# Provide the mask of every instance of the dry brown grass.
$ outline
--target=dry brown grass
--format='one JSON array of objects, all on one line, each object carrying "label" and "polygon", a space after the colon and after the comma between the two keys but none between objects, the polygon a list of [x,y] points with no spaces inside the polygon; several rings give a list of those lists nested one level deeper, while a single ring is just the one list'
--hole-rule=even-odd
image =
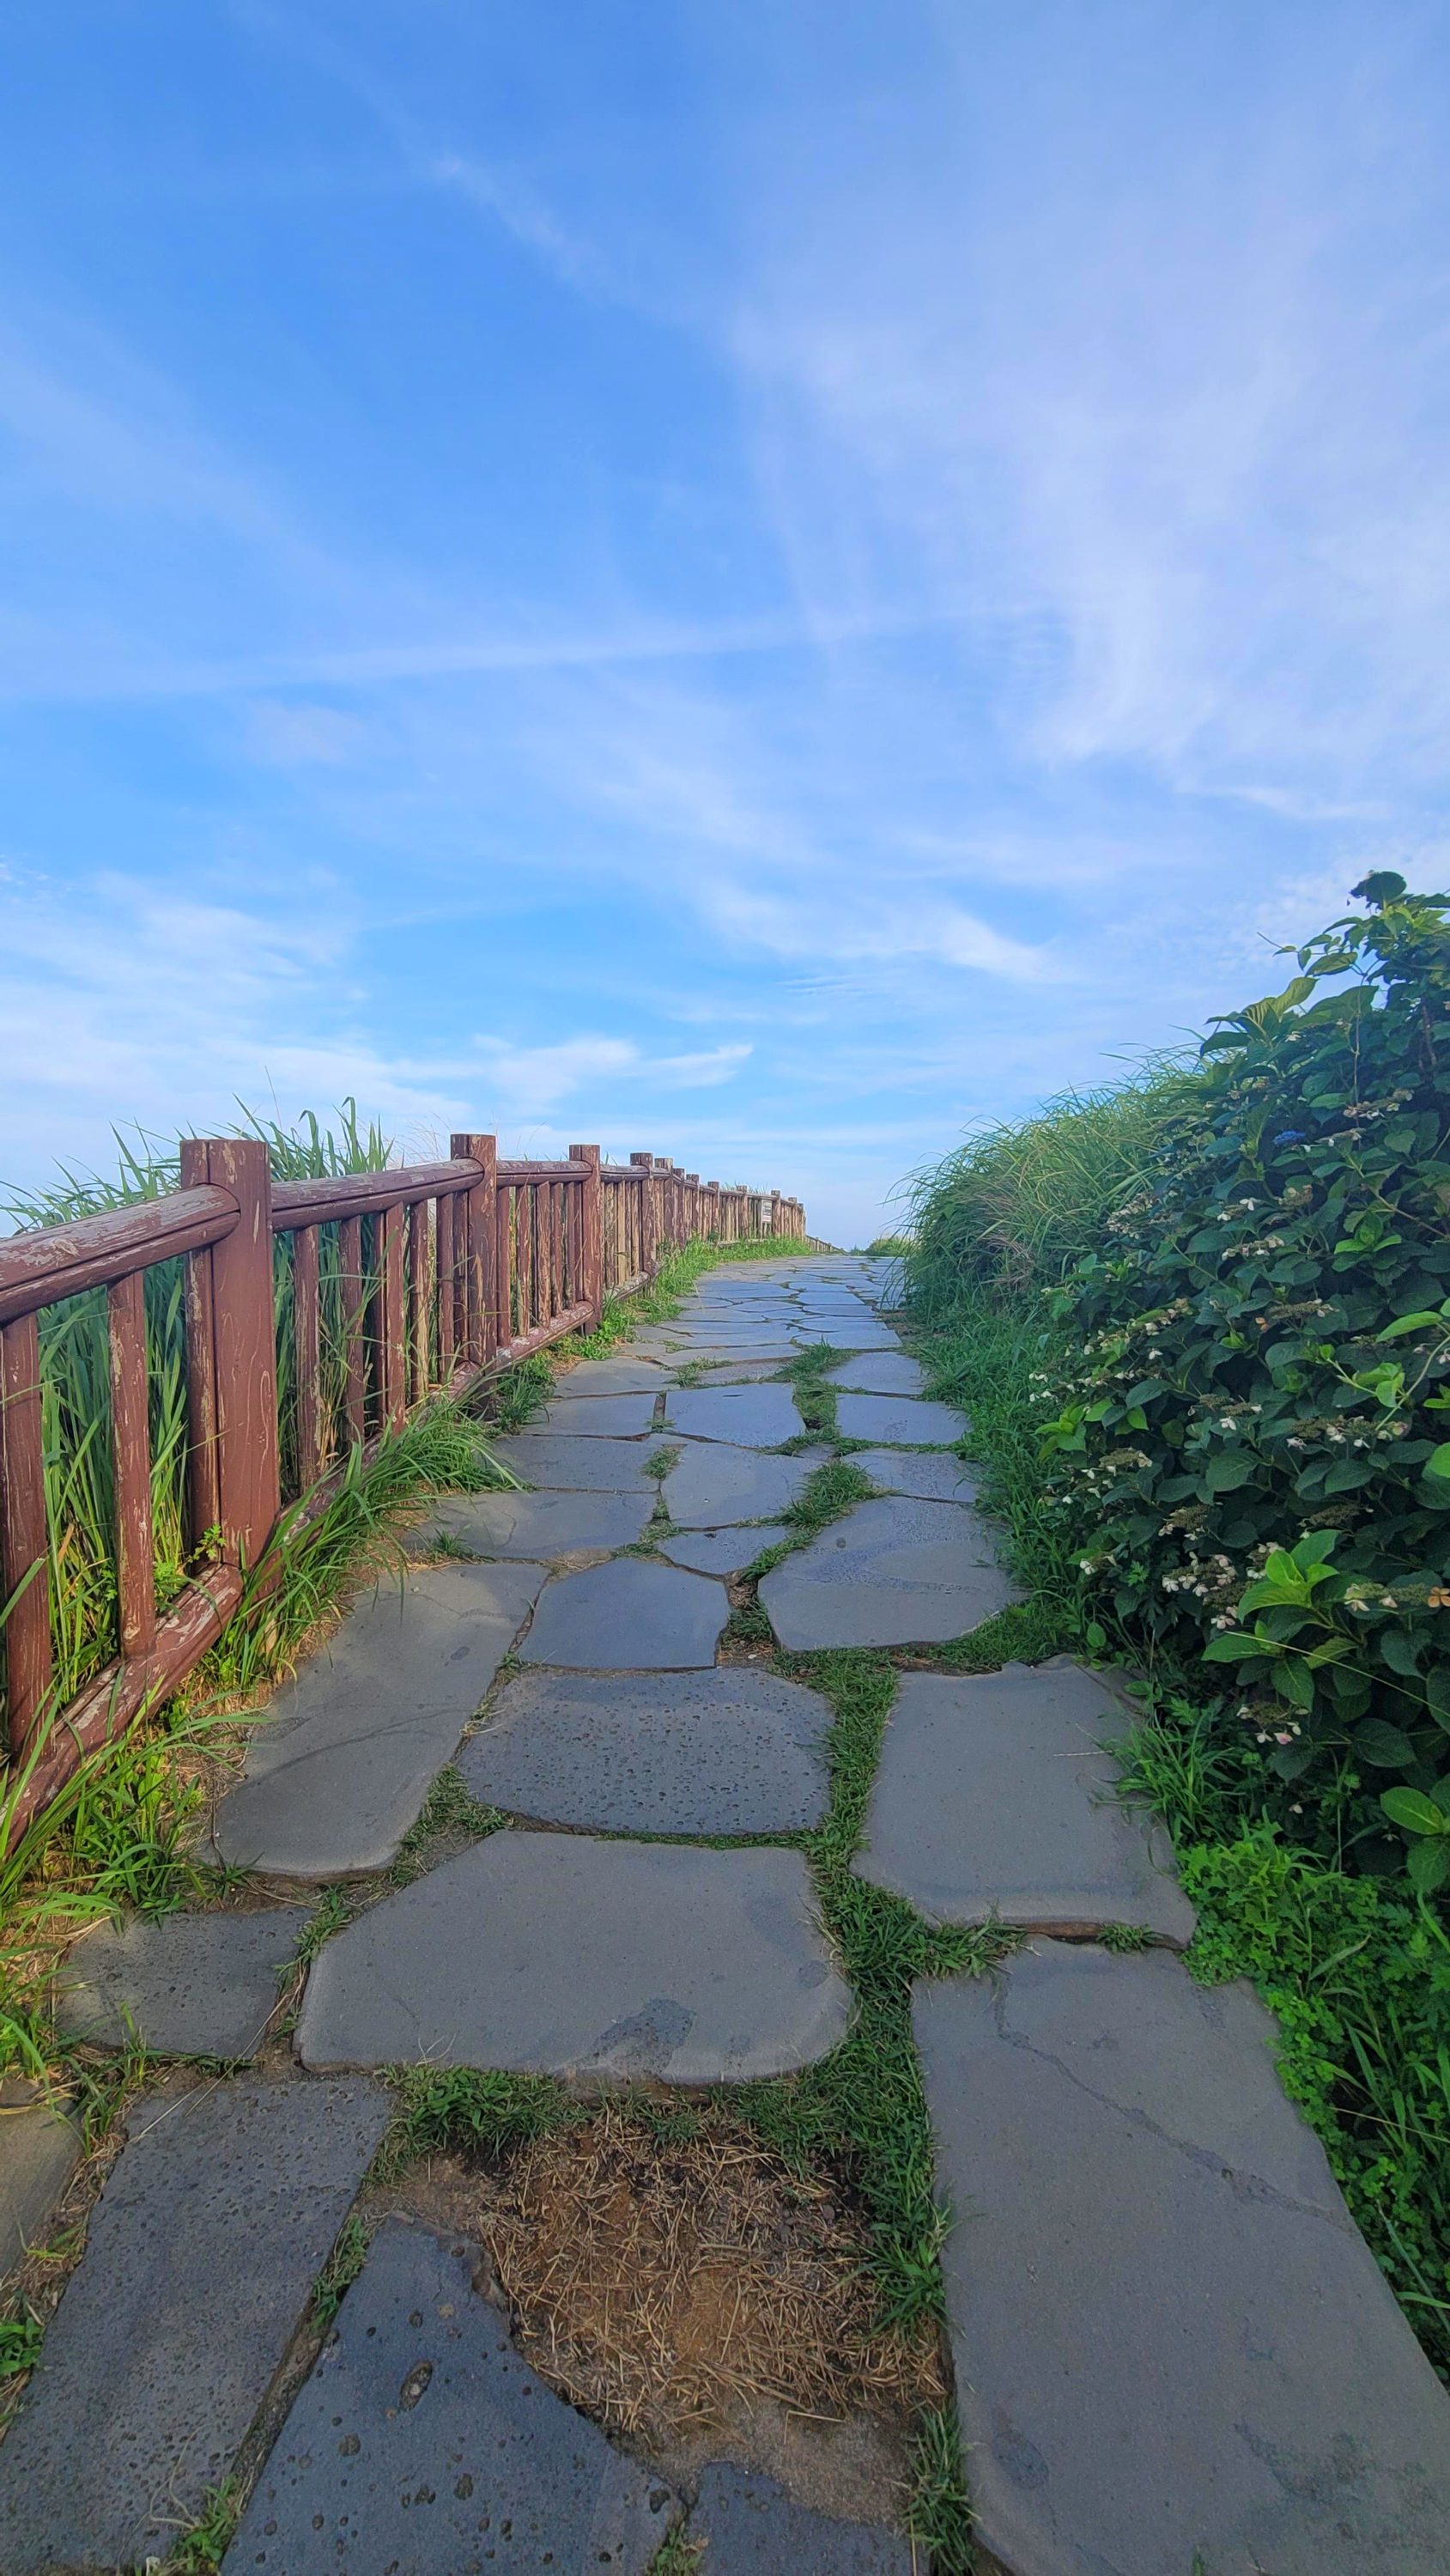
[{"label": "dry brown grass", "polygon": [[942,2403],[945,2385],[935,2336],[913,2341],[875,2327],[859,2222],[842,2193],[823,2181],[797,2176],[737,2121],[706,2117],[696,2135],[663,2140],[648,2122],[610,2105],[589,2121],[534,2142],[482,2186],[477,2222],[529,2361],[578,2407],[656,2451],[728,2430],[761,2406],[835,2425],[866,2412],[897,2430],[914,2408]]}]

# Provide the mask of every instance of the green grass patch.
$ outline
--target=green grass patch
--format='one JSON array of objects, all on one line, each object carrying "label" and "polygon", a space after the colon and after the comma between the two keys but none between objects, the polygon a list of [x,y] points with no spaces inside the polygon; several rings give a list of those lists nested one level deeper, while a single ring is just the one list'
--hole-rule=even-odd
[{"label": "green grass patch", "polygon": [[345,2219],[314,2290],[312,2312],[314,2327],[324,2332],[333,2323],[346,2293],[361,2273],[371,2241],[371,2227],[354,2211]]},{"label": "green grass patch", "polygon": [[382,2182],[393,2178],[421,2156],[446,2152],[474,2153],[492,2159],[503,2158],[525,2143],[590,2116],[586,2107],[570,2098],[562,2084],[552,2077],[418,2065],[387,2070],[398,2107],[374,2164],[374,2177]]},{"label": "green grass patch", "polygon": [[[841,1952],[858,2001],[850,2033],[821,2064],[794,2078],[721,2089],[720,2096],[798,2170],[824,2159],[844,2173],[862,2201],[868,2225],[869,2266],[882,2320],[907,2331],[938,2328],[943,2304],[939,2253],[949,2220],[936,2195],[933,2147],[911,2025],[911,1985],[917,1977],[985,1972],[1016,1945],[1013,1936],[996,1929],[937,1929],[925,1923],[904,1901],[853,1876],[849,1865],[856,1848],[897,1678],[886,1656],[861,1649],[809,1655],[777,1655],[776,1670],[822,1694],[834,1712],[827,1748],[832,1794],[826,1821],[805,1840],[823,1920]],[[946,2576],[971,2562],[952,2555],[950,2497],[955,2493],[958,2524],[969,2528],[958,2457],[954,2491],[947,2480],[936,2418],[923,2424],[917,2511]]]},{"label": "green grass patch", "polygon": [[806,1432],[812,1438],[835,1442],[838,1436],[836,1403],[838,1390],[827,1382],[827,1372],[846,1358],[847,1351],[823,1344],[810,1347],[787,1364],[780,1374],[792,1387],[796,1404]]},{"label": "green grass patch", "polygon": [[505,1812],[475,1799],[458,1767],[450,1763],[436,1776],[418,1817],[405,1835],[387,1877],[394,1887],[404,1887],[421,1876],[429,1865],[430,1848],[441,1839],[464,1837],[471,1841],[481,1840],[506,1827],[509,1820]]}]

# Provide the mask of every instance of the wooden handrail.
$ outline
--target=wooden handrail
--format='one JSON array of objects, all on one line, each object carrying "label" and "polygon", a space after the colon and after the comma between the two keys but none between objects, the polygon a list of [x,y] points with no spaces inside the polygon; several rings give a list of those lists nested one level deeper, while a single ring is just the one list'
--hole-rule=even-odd
[{"label": "wooden handrail", "polygon": [[106,1287],[155,1263],[216,1244],[232,1231],[238,1220],[237,1199],[223,1188],[209,1186],[182,1190],[65,1225],[0,1239],[0,1325],[92,1288]]},{"label": "wooden handrail", "polygon": [[[763,1230],[804,1237],[804,1212],[794,1200],[704,1180],[648,1153],[604,1166],[598,1145],[570,1145],[566,1158],[498,1160],[492,1135],[456,1133],[448,1161],[274,1184],[260,1139],[184,1140],[178,1190],[125,1208],[0,1240],[0,1597],[10,1752],[19,1761],[46,1739],[12,1815],[12,1835],[66,1784],[79,1762],[180,1682],[224,1626],[279,1522],[283,1430],[291,1490],[304,1494],[303,1521],[323,1510],[350,1453],[371,1450],[435,1392],[461,1394],[561,1337],[597,1327],[606,1295],[630,1294],[648,1282],[670,1251],[704,1230],[726,1242]],[[109,1358],[119,1654],[65,1709],[55,1709],[50,1603],[41,1310],[103,1288]],[[194,1578],[160,1615],[152,1562],[148,1318],[142,1273],[174,1259],[184,1261],[188,1513]],[[277,1280],[291,1280],[290,1409],[278,1408]],[[290,1239],[278,1271],[275,1238]]]}]

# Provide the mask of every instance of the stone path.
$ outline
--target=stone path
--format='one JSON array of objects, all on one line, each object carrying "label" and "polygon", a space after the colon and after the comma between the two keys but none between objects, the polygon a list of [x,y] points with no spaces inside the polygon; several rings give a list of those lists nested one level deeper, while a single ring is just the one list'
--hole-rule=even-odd
[{"label": "stone path", "polygon": [[[0,2459],[0,2576],[88,2575],[162,2556],[243,2453],[254,2479],[226,2576],[467,2576],[493,2568],[649,2570],[673,2533],[703,2576],[928,2576],[898,2528],[847,2522],[736,2460],[666,2477],[609,2440],[523,2364],[478,2245],[397,2214],[384,2219],[320,2347],[310,2302],[391,2113],[387,2069],[420,2064],[554,2074],[577,2086],[694,2086],[809,2067],[848,2031],[852,1992],[819,1918],[802,1840],[827,1812],[826,1702],[763,1666],[758,1622],[732,1647],[730,1581],[767,1551],[790,1547],[757,1592],[782,1647],[907,1649],[915,1666],[1013,1601],[958,1450],[962,1418],[931,1399],[879,1308],[890,1265],[846,1257],[720,1266],[673,1319],[563,1376],[545,1412],[499,1446],[522,1489],[434,1502],[407,1538],[407,1571],[360,1604],[277,1701],[215,1823],[217,1853],[270,1883],[225,1909],[94,1931],[72,1949],[56,2000],[65,2025],[108,2047],[139,2038],[164,2059],[264,2060],[252,2075],[179,2069],[139,2099]],[[1433,2576],[1450,2526],[1450,2410],[1273,2069],[1273,2030],[1246,1987],[1203,1991],[1176,1954],[1194,1925],[1161,1835],[1111,1798],[1119,1699],[1098,1676],[1062,1663],[902,1674],[854,1868],[937,1922],[1012,1924],[1031,1936],[997,1977],[922,1984],[913,2009],[944,2194],[957,2214],[944,2254],[947,2308],[978,2532],[1012,2576]],[[0,2218],[15,2245],[43,2238],[80,2148],[72,2126],[12,2087],[0,2115]],[[808,1444],[784,1367],[826,1342],[840,1438],[876,1493],[802,1541],[789,1513],[834,1445]],[[507,1827],[393,1864],[448,1764],[447,1815],[464,1792]],[[295,2005],[319,1882],[352,1881],[354,1914],[310,1958],[290,2052],[275,2037],[280,1997]],[[1099,1936],[1128,1925],[1160,1946],[1111,1951]]]}]

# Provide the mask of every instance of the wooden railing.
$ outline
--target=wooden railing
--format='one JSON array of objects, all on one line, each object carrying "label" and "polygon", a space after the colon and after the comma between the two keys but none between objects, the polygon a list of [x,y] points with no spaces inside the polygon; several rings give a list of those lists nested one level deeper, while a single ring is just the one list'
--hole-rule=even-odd
[{"label": "wooden railing", "polygon": [[[595,1145],[573,1145],[565,1162],[499,1161],[492,1136],[455,1134],[448,1162],[274,1185],[264,1143],[240,1138],[185,1141],[176,1192],[93,1218],[0,1240],[0,1582],[8,1751],[12,1769],[35,1757],[10,1821],[13,1832],[57,1793],[86,1751],[106,1742],[181,1680],[226,1626],[290,1496],[308,1516],[323,1508],[341,1468],[439,1390],[456,1394],[568,1333],[597,1325],[605,1296],[642,1287],[668,1252],[696,1238],[805,1240],[805,1215],[797,1200],[703,1181],[645,1153],[609,1166]],[[110,1370],[117,1654],[63,1709],[54,1672],[39,1313],[85,1291],[105,1291]],[[154,1564],[145,1272],[184,1260],[189,1581],[158,1616]]]}]

